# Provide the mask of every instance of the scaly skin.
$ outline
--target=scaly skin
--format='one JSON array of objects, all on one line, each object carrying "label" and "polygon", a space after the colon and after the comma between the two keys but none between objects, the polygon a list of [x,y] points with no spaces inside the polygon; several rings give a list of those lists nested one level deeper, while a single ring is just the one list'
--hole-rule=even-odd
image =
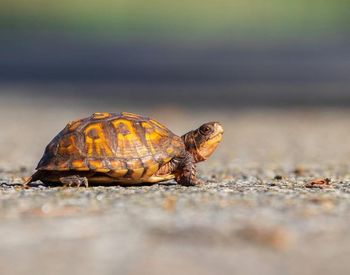
[{"label": "scaly skin", "polygon": [[175,172],[176,176],[175,179],[179,184],[188,186],[201,184],[201,181],[196,178],[196,163],[207,160],[212,154],[215,150],[218,145],[221,141],[223,133],[223,129],[221,125],[217,122],[211,122],[204,124],[196,130],[188,132],[188,133],[182,136],[185,146],[186,150]]}]

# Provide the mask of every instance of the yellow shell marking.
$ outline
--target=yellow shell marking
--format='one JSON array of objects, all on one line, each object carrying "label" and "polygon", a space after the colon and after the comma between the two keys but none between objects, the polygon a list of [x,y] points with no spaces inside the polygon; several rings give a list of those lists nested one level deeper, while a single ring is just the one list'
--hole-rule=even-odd
[{"label": "yellow shell marking", "polygon": [[[141,139],[133,126],[133,122],[125,119],[119,119],[111,122],[117,131],[117,135],[116,139],[117,145],[116,155],[122,156],[125,158],[132,158],[144,156],[148,154],[148,150],[146,146],[142,143]],[[137,155],[134,155],[136,151]]]},{"label": "yellow shell marking", "polygon": [[141,168],[133,169],[133,171],[131,175],[131,178],[134,179],[140,179],[144,171],[144,169],[142,166]]},{"label": "yellow shell marking", "polygon": [[67,161],[60,161],[62,162],[58,162],[55,168],[55,170],[60,171],[65,171],[69,170],[69,168],[67,164]]},{"label": "yellow shell marking", "polygon": [[130,169],[135,169],[139,168],[143,166],[141,160],[139,159],[130,159],[128,160],[127,161],[127,167]]},{"label": "yellow shell marking", "polygon": [[86,165],[84,161],[79,159],[79,160],[77,159],[72,161],[72,165],[75,170],[82,171],[87,171],[91,169]]},{"label": "yellow shell marking", "polygon": [[156,163],[150,166],[148,166],[148,168],[144,176],[143,175],[143,179],[144,177],[145,179],[150,177],[156,173],[159,169],[159,165],[160,164]]},{"label": "yellow shell marking", "polygon": [[99,160],[88,160],[88,162],[90,169],[95,170],[101,168],[105,167],[103,166],[103,162]]},{"label": "yellow shell marking", "polygon": [[125,112],[121,112],[121,114],[122,116],[134,118],[138,119],[141,117],[138,115],[133,113]]},{"label": "yellow shell marking", "polygon": [[170,156],[174,151],[174,149],[172,147],[168,147],[166,150],[166,151]]},{"label": "yellow shell marking", "polygon": [[109,159],[111,170],[116,170],[125,168],[126,169],[124,162],[120,160],[116,159],[111,159],[110,161]]},{"label": "yellow shell marking", "polygon": [[84,129],[85,139],[86,153],[88,157],[96,156],[102,156],[111,157],[114,155],[113,154],[108,144],[107,145],[107,140],[105,135],[102,129],[100,124],[92,124],[88,126],[87,126],[85,130]]},{"label": "yellow shell marking", "polygon": [[128,171],[128,169],[117,169],[119,170],[114,170],[109,172],[108,175],[111,177],[116,178],[123,177]]},{"label": "yellow shell marking", "polygon": [[77,129],[82,123],[83,122],[79,119],[80,120],[71,121],[67,126],[70,131],[73,131]]},{"label": "yellow shell marking", "polygon": [[124,176],[128,171],[128,169],[126,167],[124,168],[125,163],[119,160],[112,160],[111,159],[110,164],[113,169],[108,174],[109,176],[117,178],[120,177]]},{"label": "yellow shell marking", "polygon": [[167,131],[167,130],[164,125],[163,125],[156,121],[152,119],[149,121],[154,124],[160,128],[166,131]]},{"label": "yellow shell marking", "polygon": [[106,168],[98,168],[94,170],[97,172],[104,173],[106,173],[110,171],[110,169]]},{"label": "yellow shell marking", "polygon": [[92,118],[97,119],[102,119],[110,117],[111,115],[110,113],[102,112],[97,112],[93,114],[92,113]]},{"label": "yellow shell marking", "polygon": [[152,154],[154,155],[156,152],[156,150],[154,148],[153,143],[158,144],[161,137],[153,128],[150,124],[146,122],[142,122],[142,126],[145,130],[146,131],[145,136],[145,138],[147,142],[147,144],[150,149]]}]

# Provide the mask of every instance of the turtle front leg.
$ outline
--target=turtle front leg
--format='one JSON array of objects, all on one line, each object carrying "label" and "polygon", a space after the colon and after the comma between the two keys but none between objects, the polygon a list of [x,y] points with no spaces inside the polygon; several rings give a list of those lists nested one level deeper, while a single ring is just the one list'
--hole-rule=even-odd
[{"label": "turtle front leg", "polygon": [[82,185],[84,185],[86,187],[88,187],[88,180],[86,177],[82,177],[77,175],[72,175],[74,176],[68,176],[59,178],[60,182],[62,183],[64,187],[70,187],[75,186],[79,187]]},{"label": "turtle front leg", "polygon": [[176,172],[176,176],[175,178],[176,182],[182,185],[187,186],[193,186],[202,184],[202,183],[196,176],[197,173],[194,159],[192,155],[188,152],[186,152],[184,156],[185,157],[180,158],[179,161],[178,167]]}]

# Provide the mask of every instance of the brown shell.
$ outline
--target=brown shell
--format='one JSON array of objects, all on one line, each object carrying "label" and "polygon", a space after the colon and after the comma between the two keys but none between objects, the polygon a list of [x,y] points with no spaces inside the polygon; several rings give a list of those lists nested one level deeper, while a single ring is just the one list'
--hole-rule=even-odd
[{"label": "brown shell", "polygon": [[174,157],[179,155],[185,148],[182,139],[174,134],[168,129],[157,121],[134,114],[124,112],[120,114],[106,113],[96,113],[89,117],[71,122],[49,143],[42,158],[39,163],[37,170],[64,171],[74,170],[81,171],[93,171],[107,173],[113,177],[121,177],[130,175],[135,179],[149,177],[155,173],[161,165],[168,162]]}]

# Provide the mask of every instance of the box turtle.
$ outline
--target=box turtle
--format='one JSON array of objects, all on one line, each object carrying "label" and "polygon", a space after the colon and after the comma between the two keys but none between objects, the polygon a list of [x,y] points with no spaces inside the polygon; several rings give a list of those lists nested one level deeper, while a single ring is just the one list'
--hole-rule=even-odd
[{"label": "box turtle", "polygon": [[217,122],[205,123],[197,129],[189,132],[180,137],[176,135],[163,125],[155,120],[131,113],[123,112],[119,114],[109,113],[94,113],[92,116],[71,122],[49,143],[36,169],[37,170],[26,183],[39,180],[45,183],[58,183],[70,186],[74,185],[103,184],[115,183],[127,185],[146,183],[154,183],[172,179],[182,185],[196,185],[200,182],[196,177],[196,171],[195,164],[205,160],[211,155],[221,140],[223,133],[223,127]]}]

